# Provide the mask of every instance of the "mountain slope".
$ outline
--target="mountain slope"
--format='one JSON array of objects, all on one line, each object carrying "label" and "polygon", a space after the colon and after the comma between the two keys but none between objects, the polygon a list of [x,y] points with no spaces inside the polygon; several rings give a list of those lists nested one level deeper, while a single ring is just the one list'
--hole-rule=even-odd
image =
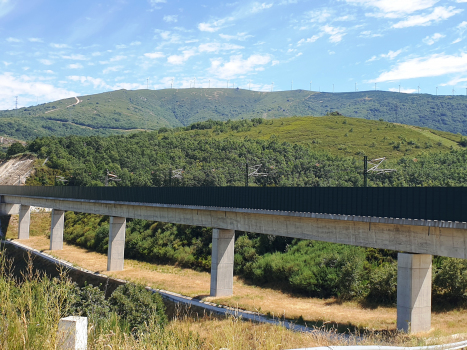
[{"label": "mountain slope", "polygon": [[58,136],[73,135],[103,135],[118,134],[145,129],[157,129],[163,127],[187,126],[195,122],[211,119],[218,120],[262,118],[269,119],[294,116],[324,115],[333,111],[338,111],[343,115],[375,120],[381,119],[392,122],[425,127],[467,135],[467,96],[437,96],[422,94],[402,94],[391,92],[376,91],[341,93],[323,93],[301,90],[274,92],[261,92],[237,89],[194,89],[141,90],[131,91],[122,90],[93,95],[72,98],[16,110],[0,111],[0,134],[23,139],[32,139],[38,136],[54,135]]}]

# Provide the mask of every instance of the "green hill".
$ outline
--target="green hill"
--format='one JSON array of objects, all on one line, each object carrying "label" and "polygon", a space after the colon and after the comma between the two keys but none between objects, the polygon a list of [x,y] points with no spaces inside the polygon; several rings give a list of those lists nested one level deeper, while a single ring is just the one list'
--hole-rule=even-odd
[{"label": "green hill", "polygon": [[372,158],[385,157],[392,159],[398,159],[403,156],[408,155],[416,156],[423,153],[442,152],[459,148],[459,142],[463,139],[458,135],[446,132],[438,132],[431,129],[357,118],[352,118],[336,115],[330,115],[322,117],[294,117],[271,120],[256,119],[252,121],[243,121],[223,123],[204,123],[192,124],[190,133],[200,137],[223,139],[228,138],[269,140],[276,137],[278,141],[304,145],[315,151],[320,151],[342,156],[350,156],[367,155]]},{"label": "green hill", "polygon": [[321,116],[336,110],[345,116],[376,120],[382,119],[386,121],[430,128],[467,135],[467,96],[437,96],[422,94],[403,94],[391,92],[375,91],[343,93],[323,93],[301,90],[274,92],[260,92],[238,89],[194,89],[139,90],[133,91],[122,90],[79,97],[80,102],[76,105],[76,99],[72,98],[16,110],[0,111],[0,134],[25,140],[29,140],[38,136],[95,135],[119,134],[144,129],[157,129],[163,127],[187,126],[195,122],[211,119],[220,121],[257,118],[271,119],[294,116]]}]

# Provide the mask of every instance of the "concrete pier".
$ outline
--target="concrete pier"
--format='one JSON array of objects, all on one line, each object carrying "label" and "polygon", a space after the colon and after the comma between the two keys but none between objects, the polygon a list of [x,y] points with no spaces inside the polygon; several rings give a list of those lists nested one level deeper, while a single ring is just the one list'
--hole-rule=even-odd
[{"label": "concrete pier", "polygon": [[233,294],[233,276],[234,256],[234,252],[235,230],[217,229],[213,229],[212,244],[211,280],[210,296],[229,296]]},{"label": "concrete pier", "polygon": [[19,212],[18,233],[18,239],[29,239],[30,216],[30,206],[28,205],[21,205],[20,208]]},{"label": "concrete pier", "polygon": [[124,256],[125,240],[126,218],[122,217],[115,217],[110,217],[109,235],[108,254],[108,258],[107,271],[119,271],[123,270],[124,266]]},{"label": "concrete pier", "polygon": [[50,244],[50,250],[63,250],[63,243],[64,221],[64,210],[59,210],[53,209],[52,212],[51,221]]},{"label": "concrete pier", "polygon": [[432,255],[424,254],[418,254],[398,253],[398,260],[397,291],[397,328],[406,332],[415,333],[429,331],[431,326],[431,296],[432,274]]}]

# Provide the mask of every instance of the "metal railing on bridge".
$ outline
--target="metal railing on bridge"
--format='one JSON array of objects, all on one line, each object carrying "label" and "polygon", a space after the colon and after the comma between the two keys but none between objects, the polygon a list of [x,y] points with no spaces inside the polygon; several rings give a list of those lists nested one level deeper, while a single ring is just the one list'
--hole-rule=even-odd
[{"label": "metal railing on bridge", "polygon": [[0,186],[0,195],[14,195],[30,197],[43,197],[84,200],[148,203],[210,207],[216,207],[315,213],[398,218],[467,222],[467,187],[379,187],[361,188],[339,187],[178,187],[78,187],[67,186],[47,187],[12,186]]}]

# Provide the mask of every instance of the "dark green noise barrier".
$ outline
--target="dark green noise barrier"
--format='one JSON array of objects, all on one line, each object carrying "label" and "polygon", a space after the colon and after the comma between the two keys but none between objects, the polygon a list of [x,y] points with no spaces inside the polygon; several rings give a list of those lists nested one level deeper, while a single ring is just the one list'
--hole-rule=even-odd
[{"label": "dark green noise barrier", "polygon": [[46,198],[141,203],[246,209],[347,215],[449,221],[467,222],[467,187],[379,187],[361,188],[339,187],[178,187],[86,187],[60,186],[55,187],[43,186],[0,186],[0,195],[14,195],[28,197],[42,197]]}]

